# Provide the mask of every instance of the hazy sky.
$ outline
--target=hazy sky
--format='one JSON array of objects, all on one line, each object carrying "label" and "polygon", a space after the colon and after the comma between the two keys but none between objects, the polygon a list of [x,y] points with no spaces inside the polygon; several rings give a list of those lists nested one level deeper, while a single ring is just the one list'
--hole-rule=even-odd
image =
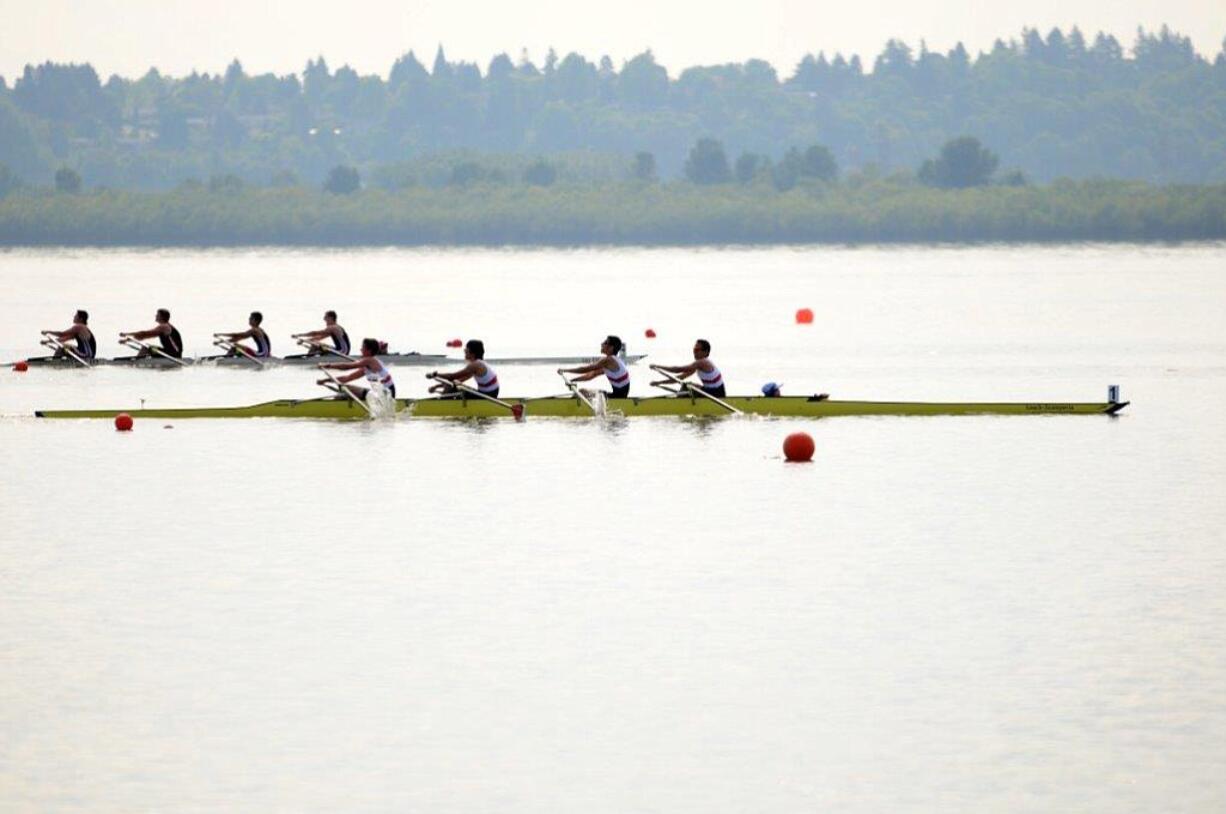
[{"label": "hazy sky", "polygon": [[427,62],[441,42],[450,58],[478,62],[484,69],[493,55],[505,50],[516,59],[525,47],[538,65],[551,45],[562,55],[573,49],[593,60],[608,53],[617,63],[649,47],[674,76],[685,66],[767,58],[786,76],[804,52],[823,50],[874,56],[889,37],[900,37],[915,45],[923,37],[932,49],[947,49],[960,39],[972,52],[989,48],[994,38],[1016,36],[1023,27],[1080,26],[1085,33],[1108,30],[1130,47],[1137,25],[1155,29],[1165,23],[1191,37],[1199,52],[1215,56],[1226,33],[1226,0],[850,0],[756,0],[736,3],[717,0],[615,0],[599,3],[570,0],[358,0],[300,0],[282,3],[235,0],[0,0],[0,74],[11,79],[28,63],[50,61],[90,61],[101,74],[142,75],[152,64],[165,73],[216,72],[237,56],[249,72],[298,72],[309,58],[322,53],[334,68],[346,62],[361,72],[386,74],[395,58],[412,47]]}]

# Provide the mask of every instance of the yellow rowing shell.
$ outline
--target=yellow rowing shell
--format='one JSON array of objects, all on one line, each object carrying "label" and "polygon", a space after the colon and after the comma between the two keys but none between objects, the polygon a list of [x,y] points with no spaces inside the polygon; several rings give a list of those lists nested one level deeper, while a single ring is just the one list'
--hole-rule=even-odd
[{"label": "yellow rowing shell", "polygon": [[[780,417],[817,418],[845,416],[887,416],[1100,414],[1113,415],[1127,406],[1128,402],[1071,403],[1067,402],[921,402],[845,401],[796,396],[770,398],[762,396],[732,396],[723,400],[747,414]],[[332,397],[303,400],[279,400],[239,407],[164,408],[117,410],[42,410],[35,413],[37,417],[67,419],[110,419],[123,411],[135,418],[181,419],[198,418],[282,418],[367,419],[367,411],[349,399]],[[629,417],[706,416],[729,415],[727,410],[705,397],[656,397],[607,400],[607,413]],[[397,413],[418,418],[506,418],[512,415],[506,407],[478,398],[448,399],[403,399],[396,402]],[[525,417],[585,418],[593,414],[584,404],[571,397],[503,399],[510,404],[523,404]]]}]

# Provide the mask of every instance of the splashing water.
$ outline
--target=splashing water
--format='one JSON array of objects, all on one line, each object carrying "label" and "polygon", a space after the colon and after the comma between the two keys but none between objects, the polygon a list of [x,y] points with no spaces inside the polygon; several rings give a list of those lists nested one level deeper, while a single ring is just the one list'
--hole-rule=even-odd
[{"label": "splashing water", "polygon": [[373,383],[366,397],[366,403],[373,419],[385,419],[394,418],[396,414],[396,400],[389,390],[379,383]]}]

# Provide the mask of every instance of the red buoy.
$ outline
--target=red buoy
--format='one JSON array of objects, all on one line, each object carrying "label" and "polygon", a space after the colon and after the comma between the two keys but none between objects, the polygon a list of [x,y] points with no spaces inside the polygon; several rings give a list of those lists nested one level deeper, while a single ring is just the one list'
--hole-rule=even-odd
[{"label": "red buoy", "polygon": [[128,431],[132,430],[134,422],[131,416],[126,413],[120,413],[115,416],[114,422],[116,430],[121,431]]},{"label": "red buoy", "polygon": [[788,435],[784,440],[783,449],[786,460],[790,462],[807,462],[811,460],[815,452],[815,443],[812,437],[803,431]]},{"label": "red buoy", "polygon": [[796,311],[795,320],[798,324],[811,324],[814,320],[814,312],[809,308],[802,308]]},{"label": "red buoy", "polygon": [[453,338],[446,343],[447,347],[456,348],[462,347],[463,343],[461,339],[457,338]]},{"label": "red buoy", "polygon": [[648,328],[645,332],[645,337],[649,339],[656,338],[657,335],[653,328]]},{"label": "red buoy", "polygon": [[28,363],[23,360],[21,361],[17,361],[13,366],[13,370],[17,372],[28,372]]}]

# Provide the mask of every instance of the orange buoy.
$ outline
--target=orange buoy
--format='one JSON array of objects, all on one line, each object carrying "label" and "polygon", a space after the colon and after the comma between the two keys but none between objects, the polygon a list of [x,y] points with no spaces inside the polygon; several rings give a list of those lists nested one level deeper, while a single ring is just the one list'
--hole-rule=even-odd
[{"label": "orange buoy", "polygon": [[814,312],[809,308],[801,308],[796,311],[795,318],[796,323],[801,324],[811,324],[814,320]]},{"label": "orange buoy", "polygon": [[653,328],[648,328],[645,332],[645,337],[649,339],[656,338],[657,335]]},{"label": "orange buoy", "polygon": [[810,434],[803,432],[789,434],[784,440],[783,449],[786,460],[790,462],[810,462],[815,452],[815,443]]},{"label": "orange buoy", "polygon": [[28,372],[28,363],[23,360],[21,361],[17,361],[13,366],[13,370],[17,372]]},{"label": "orange buoy", "polygon": [[120,413],[115,416],[114,423],[116,430],[121,431],[128,431],[132,430],[134,422],[131,416],[126,413]]}]

